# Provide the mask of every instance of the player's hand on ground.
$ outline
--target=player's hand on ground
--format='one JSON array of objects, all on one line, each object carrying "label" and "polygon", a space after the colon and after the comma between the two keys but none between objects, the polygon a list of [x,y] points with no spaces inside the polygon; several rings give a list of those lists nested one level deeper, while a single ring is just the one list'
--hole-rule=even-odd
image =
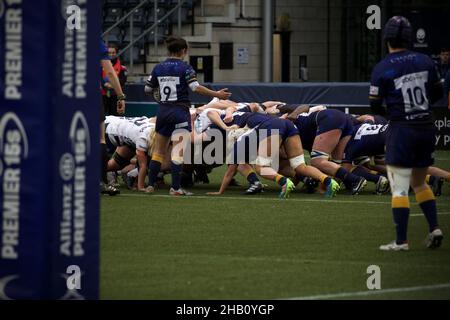
[{"label": "player's hand on ground", "polygon": [[208,192],[205,194],[210,195],[223,195],[223,193],[219,192]]},{"label": "player's hand on ground", "polygon": [[125,100],[121,100],[117,101],[117,113],[121,115],[125,113]]},{"label": "player's hand on ground", "polygon": [[154,187],[151,186],[147,186],[149,187],[143,188],[138,189],[139,192],[148,193],[153,193],[154,191]]},{"label": "player's hand on ground", "polygon": [[228,92],[228,88],[223,88],[225,89],[218,90],[217,93],[218,94],[217,97],[218,98],[222,100],[226,100],[231,96],[231,92]]}]

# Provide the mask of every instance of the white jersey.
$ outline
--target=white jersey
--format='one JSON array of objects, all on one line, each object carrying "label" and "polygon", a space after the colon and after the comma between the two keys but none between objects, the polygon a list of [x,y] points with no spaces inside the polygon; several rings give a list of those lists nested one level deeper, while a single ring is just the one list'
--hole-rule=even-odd
[{"label": "white jersey", "polygon": [[197,134],[200,134],[206,131],[212,124],[212,122],[208,116],[209,111],[210,112],[216,112],[220,114],[218,115],[225,115],[225,110],[221,110],[212,108],[207,108],[198,115],[194,122],[194,126]]},{"label": "white jersey", "polygon": [[105,128],[106,138],[115,146],[129,146],[146,152],[148,149],[148,140],[151,133],[155,128],[155,124],[149,122],[149,118],[145,117],[133,117],[135,118],[125,117],[107,116],[105,122]]},{"label": "white jersey", "polygon": [[[209,111],[210,112],[216,112],[222,117],[226,114],[226,110],[222,110],[213,108],[208,108],[206,109],[200,113],[194,122],[194,127],[196,131],[196,133],[200,134],[206,131],[212,124],[212,122],[208,116]],[[236,109],[235,113],[239,111],[249,107],[249,103],[238,103]],[[247,110],[250,111],[250,109]]]}]

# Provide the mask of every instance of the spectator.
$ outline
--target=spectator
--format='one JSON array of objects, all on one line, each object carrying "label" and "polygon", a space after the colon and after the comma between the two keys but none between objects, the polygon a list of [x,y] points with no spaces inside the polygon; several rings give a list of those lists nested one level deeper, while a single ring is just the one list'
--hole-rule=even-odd
[{"label": "spectator", "polygon": [[[102,95],[103,101],[104,111],[106,115],[119,115],[117,111],[117,96],[104,69],[102,71]],[[127,68],[121,64],[120,60],[117,56],[118,47],[113,44],[108,44],[108,54],[115,72],[117,75],[120,82],[121,87],[123,88],[127,80]]]},{"label": "spectator", "polygon": [[442,48],[440,52],[439,59],[439,60],[436,64],[436,68],[440,79],[444,79],[449,69],[450,51],[448,48]]}]

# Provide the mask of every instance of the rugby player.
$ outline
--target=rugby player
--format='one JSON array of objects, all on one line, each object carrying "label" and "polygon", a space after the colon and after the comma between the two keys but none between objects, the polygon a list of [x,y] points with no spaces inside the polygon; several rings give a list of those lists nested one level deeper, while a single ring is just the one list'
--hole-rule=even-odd
[{"label": "rugby player", "polygon": [[372,110],[376,114],[384,115],[383,101],[385,102],[390,121],[386,134],[386,159],[387,171],[392,193],[392,209],[393,217],[396,227],[396,241],[380,246],[380,250],[389,251],[404,251],[409,250],[407,232],[410,207],[408,193],[410,184],[415,194],[416,199],[428,223],[427,248],[436,248],[440,246],[444,235],[438,225],[436,202],[432,191],[425,181],[428,169],[434,162],[433,155],[435,143],[435,132],[430,105],[439,99],[442,95],[442,86],[439,80],[432,60],[428,56],[406,49],[411,41],[412,27],[409,21],[401,16],[394,16],[388,20],[384,28],[383,35],[389,50],[389,54],[373,68],[369,97]]},{"label": "rugby player", "polygon": [[377,173],[371,172],[362,165],[366,160],[370,162],[370,157],[379,157],[384,155],[385,151],[386,132],[388,125],[378,124],[373,124],[365,122],[356,126],[353,135],[345,147],[342,163],[343,168],[376,184],[376,194],[382,194],[388,191],[389,185],[388,179],[382,175]]},{"label": "rugby player", "polygon": [[340,179],[351,192],[351,194],[357,194],[362,191],[367,183],[366,179],[356,175],[343,168],[338,163],[329,160],[332,158],[339,161],[342,160],[345,147],[347,143],[350,139],[354,129],[352,121],[346,114],[338,110],[329,109],[322,110],[300,114],[294,119],[288,116],[294,123],[297,128],[304,148],[310,152],[311,158],[311,165],[317,168],[326,174]]},{"label": "rugby player", "polygon": [[191,104],[189,100],[188,90],[207,96],[216,97],[220,99],[227,99],[232,95],[225,88],[218,91],[213,91],[199,84],[196,78],[196,74],[193,68],[183,60],[187,54],[188,48],[187,42],[183,39],[178,37],[171,36],[166,39],[166,43],[169,55],[168,59],[155,66],[145,85],[145,93],[154,95],[159,104],[156,125],[156,135],[155,146],[149,168],[149,185],[147,189],[148,194],[154,192],[154,187],[157,180],[157,176],[160,171],[162,161],[171,141],[173,146],[171,157],[171,164],[172,184],[169,193],[171,195],[192,195],[190,193],[181,188],[181,172],[184,161],[184,151],[189,141],[189,132],[191,132],[191,116],[189,110]]},{"label": "rugby player", "polygon": [[[105,121],[106,131],[106,143],[109,150],[114,152],[113,156],[108,162],[108,171],[115,171],[120,170],[129,164],[131,159],[136,156],[138,165],[138,176],[137,190],[145,192],[145,180],[147,173],[148,162],[147,157],[151,155],[152,148],[154,144],[155,134],[155,118],[139,117],[132,118],[126,117],[107,116]],[[167,154],[163,166],[163,170],[170,167],[167,160]]]},{"label": "rugby player", "polygon": [[[320,181],[326,186],[326,197],[333,197],[339,189],[339,185],[336,181],[319,170],[305,163],[301,140],[295,127],[290,121],[280,118],[275,118],[261,113],[241,112],[234,112],[232,124],[236,124],[241,128],[248,127],[250,130],[240,137],[234,145],[233,164],[229,165],[224,177],[219,193],[225,189],[229,182],[229,179],[234,175],[239,163],[250,163],[255,159],[255,168],[257,173],[264,178],[274,181],[281,186],[280,198],[286,199],[295,188],[295,186],[292,180],[278,173],[272,166],[272,159],[273,152],[277,152],[283,146],[291,167],[297,175],[307,176]],[[248,153],[252,135],[256,135],[257,147],[257,155]],[[274,146],[275,150],[272,150],[272,140],[275,139]]]},{"label": "rugby player", "polygon": [[[224,122],[224,119],[226,115],[226,110],[220,109],[216,109],[214,105],[209,105],[212,107],[204,110],[198,114],[193,123],[194,128],[192,141],[197,141],[199,138],[202,142],[206,141],[210,141],[211,130],[217,129],[221,130],[223,139],[227,143],[231,143],[229,139],[233,139],[227,134],[231,132],[236,135],[235,129],[240,128],[236,125],[227,126]],[[243,194],[252,195],[262,192],[264,188],[262,183],[261,183],[252,167],[249,164],[243,163],[237,167],[237,172],[241,173],[246,178],[249,183],[249,187]],[[238,106],[232,105],[233,110],[237,110],[240,112],[249,112],[256,111],[256,109],[252,108],[250,104],[238,104]],[[227,186],[232,184],[234,175],[230,179],[229,183],[217,193],[208,193],[211,194],[223,194]],[[224,155],[226,152],[226,147],[224,144]],[[242,132],[246,130],[240,129]]]},{"label": "rugby player", "polygon": [[[112,64],[108,53],[108,49],[105,44],[100,38],[101,66],[105,74],[109,79],[109,81],[117,96],[117,113],[122,115],[125,111],[125,95],[122,90],[120,82]],[[105,140],[105,115],[103,107],[101,105],[100,130],[101,162],[101,175],[100,190],[102,194],[108,194],[112,196],[121,192],[118,189],[111,185],[108,185],[107,174],[107,164],[109,159]]]}]

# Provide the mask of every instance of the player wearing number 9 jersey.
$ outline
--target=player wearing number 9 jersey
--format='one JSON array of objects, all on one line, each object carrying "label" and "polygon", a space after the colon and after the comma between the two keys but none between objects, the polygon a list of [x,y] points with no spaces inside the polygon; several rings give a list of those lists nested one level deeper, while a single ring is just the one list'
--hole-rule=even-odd
[{"label": "player wearing number 9 jersey", "polygon": [[[186,41],[182,38],[170,36],[166,41],[168,51],[169,55],[168,59],[156,65],[146,83],[145,90],[146,94],[153,94],[155,98],[159,103],[159,110],[157,115],[156,128],[156,136],[155,147],[150,164],[149,181],[149,186],[145,191],[149,193],[153,192],[154,188],[164,155],[168,149],[169,143],[172,139],[173,149],[177,152],[172,152],[171,161],[172,183],[170,191],[170,195],[186,195],[190,194],[180,187],[181,179],[180,175],[184,158],[183,151],[187,146],[191,127],[191,116],[189,110],[190,105],[189,96],[189,89],[202,95],[214,97],[221,99],[227,99],[232,95],[225,89],[217,91],[213,91],[199,84],[196,78],[196,73],[190,65],[183,61],[188,51],[188,46]],[[171,139],[172,135],[178,138]],[[180,140],[180,135],[184,138]],[[183,145],[180,149],[181,142]]]},{"label": "player wearing number 9 jersey", "polygon": [[393,16],[386,24],[384,30],[384,39],[387,43],[389,54],[373,69],[370,91],[371,106],[374,112],[383,114],[382,101],[385,101],[390,121],[386,134],[386,160],[388,176],[390,182],[392,195],[392,210],[396,228],[397,236],[396,240],[389,244],[380,246],[380,250],[408,250],[407,231],[409,212],[409,202],[408,193],[410,184],[414,191],[418,202],[429,224],[429,232],[427,243],[428,248],[435,248],[440,246],[443,236],[438,226],[436,205],[433,193],[425,181],[428,167],[433,164],[433,156],[435,141],[434,128],[430,106],[442,96],[442,88],[432,61],[429,57],[406,49],[410,43],[412,31],[411,25],[406,18],[399,16]]}]

